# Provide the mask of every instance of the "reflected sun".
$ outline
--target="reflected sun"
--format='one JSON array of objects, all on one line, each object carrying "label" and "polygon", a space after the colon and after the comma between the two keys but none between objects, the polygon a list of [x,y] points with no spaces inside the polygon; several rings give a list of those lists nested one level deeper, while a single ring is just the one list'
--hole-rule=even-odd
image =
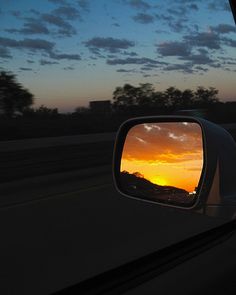
[{"label": "reflected sun", "polygon": [[163,178],[156,176],[153,177],[149,179],[152,183],[163,186],[166,185],[167,185],[167,181]]}]

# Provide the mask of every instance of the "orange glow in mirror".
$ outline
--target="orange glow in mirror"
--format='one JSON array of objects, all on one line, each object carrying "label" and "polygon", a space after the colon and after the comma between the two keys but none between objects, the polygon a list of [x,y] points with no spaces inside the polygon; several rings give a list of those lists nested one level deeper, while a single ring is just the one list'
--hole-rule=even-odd
[{"label": "orange glow in mirror", "polygon": [[[172,197],[181,194],[192,198],[196,195],[196,191],[198,186],[203,166],[203,148],[201,127],[197,123],[185,122],[173,122],[169,123],[149,123],[137,125],[130,129],[127,135],[122,154],[121,165],[120,171],[122,176],[126,176],[126,183],[129,175],[129,180],[133,185],[134,189],[137,185],[137,179],[142,188],[146,187],[140,191],[136,188],[136,194],[141,194],[141,197],[144,197],[148,190],[150,195],[159,188],[163,192],[156,197],[163,197],[164,190],[166,196],[171,193]],[[136,181],[136,185],[131,181]]]}]

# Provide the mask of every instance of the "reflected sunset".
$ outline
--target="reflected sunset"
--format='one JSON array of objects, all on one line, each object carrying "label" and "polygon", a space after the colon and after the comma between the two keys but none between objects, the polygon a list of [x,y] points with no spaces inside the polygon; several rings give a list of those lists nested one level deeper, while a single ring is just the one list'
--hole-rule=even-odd
[{"label": "reflected sunset", "polygon": [[138,172],[140,177],[144,178],[155,184],[162,186],[171,186],[183,189],[191,193],[195,192],[198,185],[202,170],[203,164],[203,148],[201,127],[197,123],[177,122],[171,123],[149,123],[137,125],[130,129],[125,142],[122,156],[121,167],[121,171],[126,171],[131,174]]}]

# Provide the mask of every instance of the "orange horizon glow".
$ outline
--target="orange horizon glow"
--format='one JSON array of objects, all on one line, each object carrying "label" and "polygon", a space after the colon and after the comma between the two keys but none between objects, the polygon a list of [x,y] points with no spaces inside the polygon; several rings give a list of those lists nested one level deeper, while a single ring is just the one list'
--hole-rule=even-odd
[{"label": "orange horizon glow", "polygon": [[172,186],[184,189],[190,193],[194,192],[198,185],[202,170],[203,164],[203,157],[202,136],[201,127],[196,123],[186,123],[175,122],[171,123],[156,123],[140,124],[131,128],[127,136],[122,155],[121,167],[121,171],[126,171],[130,173],[139,172],[148,180],[155,184],[166,186]]}]

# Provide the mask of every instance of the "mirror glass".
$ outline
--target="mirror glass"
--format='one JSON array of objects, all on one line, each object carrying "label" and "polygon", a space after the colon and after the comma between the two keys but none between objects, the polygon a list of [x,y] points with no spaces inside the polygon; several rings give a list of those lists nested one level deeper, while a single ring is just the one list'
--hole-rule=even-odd
[{"label": "mirror glass", "polygon": [[129,130],[124,144],[121,161],[120,170],[120,183],[122,191],[127,194],[135,197],[163,203],[183,206],[189,206],[193,203],[197,195],[199,183],[203,167],[203,152],[202,131],[199,124],[190,122],[165,122],[161,123],[148,123],[136,125]]}]

